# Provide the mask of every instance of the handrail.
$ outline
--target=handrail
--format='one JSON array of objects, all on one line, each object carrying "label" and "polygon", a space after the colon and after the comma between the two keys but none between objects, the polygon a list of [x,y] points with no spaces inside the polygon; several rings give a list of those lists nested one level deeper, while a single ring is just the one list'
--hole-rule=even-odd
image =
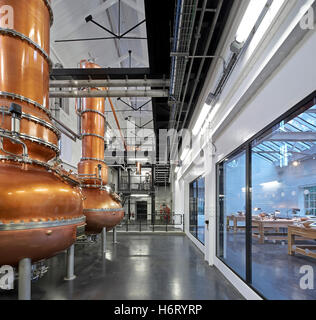
[{"label": "handrail", "polygon": [[[163,231],[168,232],[184,232],[184,220],[182,214],[170,214],[171,221],[166,220],[164,221],[156,221],[157,217],[163,218],[167,215],[154,213],[154,220],[152,216],[148,221],[148,219],[144,220],[124,219],[118,227],[124,232],[159,232]],[[176,217],[180,217],[179,223],[176,223]]]}]

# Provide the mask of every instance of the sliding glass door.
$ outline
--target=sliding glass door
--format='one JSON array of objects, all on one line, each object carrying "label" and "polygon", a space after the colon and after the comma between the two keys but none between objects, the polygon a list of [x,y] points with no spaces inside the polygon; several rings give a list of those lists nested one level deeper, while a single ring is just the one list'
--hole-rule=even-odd
[{"label": "sliding glass door", "polygon": [[[252,276],[252,285],[268,299],[316,299],[316,291],[301,289],[301,281],[302,275],[300,271],[304,264],[316,269],[316,230],[311,227],[305,227],[309,221],[316,223],[315,214],[316,159],[316,104],[304,111],[289,116],[262,135],[251,144],[252,160]],[[298,232],[303,236],[296,236],[296,240],[292,244],[288,234],[293,231]],[[293,246],[300,248],[295,254],[291,253]],[[315,238],[308,236],[314,234]]]},{"label": "sliding glass door", "polygon": [[245,266],[246,262],[246,239],[245,235],[246,217],[245,211],[246,205],[246,155],[245,151],[242,151],[231,157],[226,159],[219,165],[218,170],[219,189],[218,196],[218,239],[217,255],[221,259],[243,278],[246,276],[246,270]]},{"label": "sliding glass door", "polygon": [[222,161],[217,164],[218,181],[217,186],[217,257],[222,261],[262,296],[269,299],[316,299],[316,292],[313,286],[315,282],[316,256],[316,97],[310,97],[268,127]]}]

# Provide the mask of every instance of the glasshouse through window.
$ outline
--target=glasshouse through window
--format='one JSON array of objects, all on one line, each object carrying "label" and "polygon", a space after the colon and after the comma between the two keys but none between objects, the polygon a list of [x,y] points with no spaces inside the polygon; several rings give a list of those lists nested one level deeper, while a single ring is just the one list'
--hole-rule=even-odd
[{"label": "glasshouse through window", "polygon": [[268,129],[255,139],[247,143],[239,150],[218,164],[218,188],[217,197],[218,201],[217,218],[218,235],[217,244],[217,256],[236,273],[264,297],[270,299],[316,299],[315,290],[302,290],[302,268],[307,265],[316,270],[316,114],[316,102],[313,100]]}]

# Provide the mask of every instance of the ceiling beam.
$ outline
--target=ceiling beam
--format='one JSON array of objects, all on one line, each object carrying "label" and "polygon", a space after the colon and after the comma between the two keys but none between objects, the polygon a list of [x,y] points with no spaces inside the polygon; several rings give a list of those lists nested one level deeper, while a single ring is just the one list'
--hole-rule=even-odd
[{"label": "ceiling beam", "polygon": [[72,90],[68,91],[49,91],[50,98],[70,98],[101,97],[105,97],[103,98],[110,97],[168,97],[168,90],[107,90],[89,91]]},{"label": "ceiling beam", "polygon": [[79,80],[86,80],[93,79],[91,80],[116,79],[146,79],[144,78],[153,79],[163,79],[165,75],[159,74],[152,74],[149,68],[94,68],[88,69],[73,68],[69,69],[63,68],[65,69],[53,69],[49,77],[53,80],[72,80],[70,79]]},{"label": "ceiling beam", "polygon": [[315,142],[316,144],[316,132],[279,132],[271,135],[269,138],[265,139],[265,141],[269,141],[288,142]]},{"label": "ceiling beam", "polygon": [[[116,87],[120,88],[127,87],[140,87],[144,88],[146,87],[165,88],[170,86],[170,80],[156,79],[136,80],[132,79],[120,80],[107,80],[102,80],[50,80],[50,88],[83,88],[89,87],[89,88],[112,87]],[[150,102],[150,100],[145,103],[145,105]]]}]

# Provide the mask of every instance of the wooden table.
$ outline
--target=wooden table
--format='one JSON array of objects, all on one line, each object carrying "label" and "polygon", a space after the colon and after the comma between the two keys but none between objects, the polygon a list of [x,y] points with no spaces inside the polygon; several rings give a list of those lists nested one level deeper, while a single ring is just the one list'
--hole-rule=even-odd
[{"label": "wooden table", "polygon": [[[295,221],[290,219],[276,219],[278,220],[270,219],[266,219],[262,220],[256,219],[252,219],[252,227],[254,228],[258,228],[258,232],[254,233],[253,232],[253,237],[259,239],[259,244],[264,244],[265,240],[287,240],[287,233],[280,233],[279,230],[281,228],[286,228],[286,229],[290,226],[294,224]],[[276,233],[272,233],[266,234],[266,230],[271,230],[274,229]]]},{"label": "wooden table", "polygon": [[297,236],[301,238],[311,240],[315,240],[316,238],[316,228],[306,228],[303,226],[289,226],[288,231],[288,253],[289,255],[293,255],[296,253],[311,257],[316,258],[316,252],[310,251],[312,250],[316,251],[316,245],[295,245],[295,237]]},{"label": "wooden table", "polygon": [[227,231],[231,228],[230,223],[230,221],[233,221],[233,225],[232,227],[234,231],[234,233],[237,233],[238,229],[245,229],[245,226],[238,226],[238,222],[245,222],[245,216],[240,216],[230,215],[232,216],[227,216],[227,220],[226,225]]}]

